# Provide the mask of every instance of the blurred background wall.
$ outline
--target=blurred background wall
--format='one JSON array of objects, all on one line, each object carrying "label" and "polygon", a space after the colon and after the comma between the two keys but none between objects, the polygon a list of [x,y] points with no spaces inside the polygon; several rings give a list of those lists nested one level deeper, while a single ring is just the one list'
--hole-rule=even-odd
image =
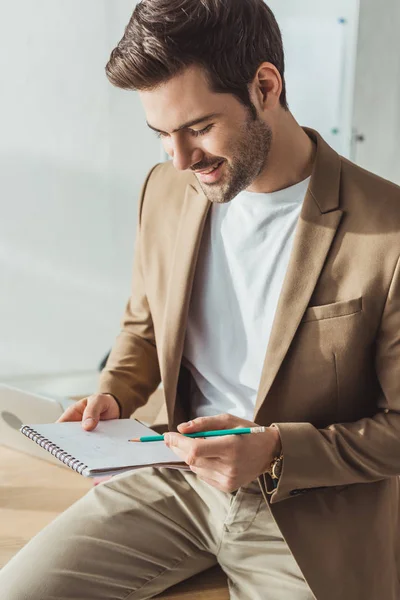
[{"label": "blurred background wall", "polygon": [[[90,393],[94,388],[97,366],[114,341],[129,292],[138,193],[149,168],[164,158],[158,140],[145,124],[144,113],[136,93],[118,90],[109,84],[103,71],[110,52],[122,35],[136,2],[129,0],[25,0],[0,1],[1,76],[0,111],[0,214],[0,377],[2,381],[61,392]],[[385,0],[385,7],[373,0],[271,0],[270,4],[282,28],[287,59],[289,106],[301,124],[315,127],[341,153],[380,175],[400,183],[400,42],[398,36],[400,9],[399,0]]]},{"label": "blurred background wall", "polygon": [[148,131],[137,94],[115,90],[106,80],[104,68],[112,48],[121,36],[133,6],[131,0],[37,0],[15,0],[1,3],[0,28],[1,47],[0,146],[1,209],[0,230],[0,379],[60,374],[83,377],[94,370],[116,336],[124,303],[130,292],[130,273],[136,221],[136,200],[145,174],[160,158],[159,141]]},{"label": "blurred background wall", "polygon": [[400,0],[386,0],[382,3],[371,0],[360,0],[360,12],[357,51],[357,65],[355,83],[355,100],[353,122],[354,129],[361,141],[355,144],[354,160],[363,167],[380,175],[400,185],[400,16]]}]

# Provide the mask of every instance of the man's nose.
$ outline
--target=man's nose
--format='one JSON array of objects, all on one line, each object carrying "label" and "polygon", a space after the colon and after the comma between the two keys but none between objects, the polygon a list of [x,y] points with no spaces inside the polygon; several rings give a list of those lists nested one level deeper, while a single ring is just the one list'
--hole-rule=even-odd
[{"label": "man's nose", "polygon": [[179,141],[174,141],[170,147],[167,151],[171,158],[172,158],[174,167],[178,170],[188,170],[195,164],[201,160],[201,152],[197,149],[194,148],[189,145]]}]

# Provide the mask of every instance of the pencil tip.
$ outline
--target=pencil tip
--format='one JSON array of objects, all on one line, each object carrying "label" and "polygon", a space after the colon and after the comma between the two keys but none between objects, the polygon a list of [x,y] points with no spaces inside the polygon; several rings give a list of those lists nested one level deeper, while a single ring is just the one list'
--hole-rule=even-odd
[{"label": "pencil tip", "polygon": [[127,440],[130,442],[140,442],[140,438],[136,438],[132,439]]}]

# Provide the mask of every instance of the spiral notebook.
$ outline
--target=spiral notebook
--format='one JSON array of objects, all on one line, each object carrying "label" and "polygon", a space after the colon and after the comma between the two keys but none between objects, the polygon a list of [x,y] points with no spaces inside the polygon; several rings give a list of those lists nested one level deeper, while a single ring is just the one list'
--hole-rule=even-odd
[{"label": "spiral notebook", "polygon": [[70,422],[24,425],[20,428],[20,432],[58,459],[69,467],[85,477],[92,477],[112,475],[147,466],[154,466],[189,469],[188,465],[180,460],[175,453],[166,446],[164,442],[128,442],[130,438],[152,435],[157,433],[134,419],[116,419],[100,422],[93,431],[84,431],[81,422]]}]

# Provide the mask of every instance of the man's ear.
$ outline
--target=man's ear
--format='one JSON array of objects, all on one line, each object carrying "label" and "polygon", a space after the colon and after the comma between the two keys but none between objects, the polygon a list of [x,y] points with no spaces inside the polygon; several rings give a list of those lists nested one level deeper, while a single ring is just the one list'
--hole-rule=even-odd
[{"label": "man's ear", "polygon": [[279,72],[275,66],[268,62],[264,62],[260,66],[251,85],[256,107],[262,110],[273,110],[279,103],[280,96],[282,91],[282,80]]}]

